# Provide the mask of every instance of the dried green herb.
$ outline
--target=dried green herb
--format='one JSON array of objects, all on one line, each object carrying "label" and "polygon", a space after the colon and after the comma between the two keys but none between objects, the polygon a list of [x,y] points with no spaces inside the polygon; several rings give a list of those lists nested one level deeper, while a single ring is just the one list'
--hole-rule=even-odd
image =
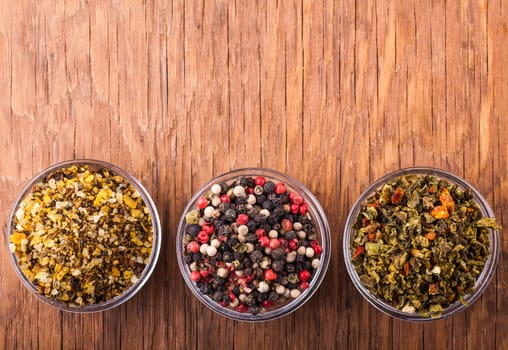
[{"label": "dried green herb", "polygon": [[398,177],[385,184],[366,200],[354,224],[351,245],[352,262],[363,284],[373,295],[400,310],[409,313],[418,313],[424,316],[436,316],[456,301],[465,303],[464,296],[474,291],[476,281],[483,269],[489,254],[489,229],[499,230],[501,228],[494,218],[484,218],[469,189],[464,189],[436,176],[412,174]]}]

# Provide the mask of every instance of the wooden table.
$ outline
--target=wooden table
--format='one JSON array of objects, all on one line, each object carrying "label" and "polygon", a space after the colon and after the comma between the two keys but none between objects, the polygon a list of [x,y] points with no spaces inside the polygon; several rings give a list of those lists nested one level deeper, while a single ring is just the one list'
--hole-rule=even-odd
[{"label": "wooden table", "polygon": [[[34,174],[57,161],[76,158],[94,158],[110,161],[134,173],[149,190],[158,206],[163,226],[163,246],[158,266],[148,283],[134,298],[112,311],[82,315],[59,312],[28,293],[15,274],[9,260],[4,236],[0,235],[0,349],[92,349],[264,349],[508,349],[508,241],[501,235],[502,252],[496,274],[482,298],[466,312],[432,324],[414,324],[388,318],[365,302],[348,278],[341,253],[344,222],[352,203],[369,183],[390,171],[414,165],[433,166],[452,171],[473,184],[485,195],[500,222],[508,227],[505,211],[508,206],[508,63],[508,3],[504,1],[242,1],[1,1],[0,6],[0,207],[0,225],[4,229],[14,197]],[[260,324],[239,323],[220,317],[198,302],[182,280],[174,253],[177,224],[190,195],[209,179],[228,170],[248,166],[274,168],[301,180],[319,199],[327,214],[332,232],[332,258],[326,279],[316,295],[298,311],[284,318]]]}]

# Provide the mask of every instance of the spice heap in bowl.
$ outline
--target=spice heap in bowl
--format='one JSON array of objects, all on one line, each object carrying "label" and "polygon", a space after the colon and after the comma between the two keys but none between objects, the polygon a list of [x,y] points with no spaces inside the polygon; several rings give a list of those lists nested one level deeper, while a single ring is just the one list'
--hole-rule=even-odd
[{"label": "spice heap in bowl", "polygon": [[469,184],[461,178],[443,170],[431,168],[406,168],[384,176],[367,188],[354,205],[347,219],[344,238],[344,256],[347,269],[354,284],[360,292],[371,304],[384,313],[403,320],[422,322],[445,318],[464,310],[480,297],[494,274],[499,254],[499,233],[500,229],[486,200]]},{"label": "spice heap in bowl", "polygon": [[288,314],[304,304],[316,291],[325,276],[330,256],[330,232],[324,212],[314,196],[301,184],[289,176],[267,169],[250,168],[232,171],[211,180],[196,193],[188,204],[180,221],[177,240],[177,253],[180,269],[187,284],[198,299],[211,309],[228,318],[244,321],[256,321],[271,320]]},{"label": "spice heap in bowl", "polygon": [[18,196],[11,212],[7,233],[7,240],[16,271],[26,286],[44,301],[62,310],[74,312],[92,312],[110,309],[126,301],[140,290],[154,269],[160,250],[160,224],[156,208],[149,195],[140,183],[129,173],[111,164],[94,160],[73,160],[56,164],[37,175]]}]

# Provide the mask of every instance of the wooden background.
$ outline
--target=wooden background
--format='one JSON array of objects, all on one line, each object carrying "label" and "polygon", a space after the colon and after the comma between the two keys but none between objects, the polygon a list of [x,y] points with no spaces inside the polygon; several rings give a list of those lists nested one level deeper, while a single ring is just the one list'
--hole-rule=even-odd
[{"label": "wooden background", "polygon": [[[500,222],[508,227],[508,166],[508,2],[498,0],[460,1],[310,1],[306,0],[216,1],[18,1],[0,0],[0,226],[4,229],[13,200],[24,184],[36,173],[55,162],[75,158],[95,158],[112,162],[134,173],[151,192],[161,216],[164,240],[160,260],[151,280],[132,300],[112,311],[87,316],[58,312],[28,293],[17,278],[8,258],[4,235],[0,235],[0,349],[143,349],[508,349],[508,240],[501,235],[502,252],[496,275],[481,299],[468,311],[443,321],[422,325],[393,320],[372,308],[355,290],[346,273],[342,256],[342,238],[345,219],[353,202],[367,185],[387,172],[412,165],[436,166],[463,176],[486,196]],[[319,292],[300,310],[283,319],[259,324],[239,323],[222,318],[200,304],[186,287],[178,269],[175,253],[176,227],[183,209],[193,192],[212,177],[230,169],[257,165],[283,171],[303,182],[318,197],[328,216],[333,240],[331,265]]]}]

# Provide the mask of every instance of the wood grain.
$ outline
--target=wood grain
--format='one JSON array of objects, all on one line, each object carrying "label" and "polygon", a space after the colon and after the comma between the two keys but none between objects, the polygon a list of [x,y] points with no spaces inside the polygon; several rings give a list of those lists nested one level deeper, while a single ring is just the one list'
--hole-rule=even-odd
[{"label": "wood grain", "polygon": [[[0,226],[5,228],[9,210],[17,193],[34,174],[57,161],[76,158],[95,158],[110,161],[131,171],[148,189],[157,204],[163,227],[163,244],[160,261],[150,281],[133,299],[113,310],[97,314],[77,315],[56,311],[28,293],[18,279],[8,259],[4,234],[0,239],[4,252],[0,257],[0,349],[187,349],[231,348],[334,349],[507,349],[508,320],[508,241],[501,234],[501,253],[496,275],[484,294],[468,311],[442,321],[423,325],[393,320],[371,307],[350,284],[341,255],[344,223],[350,206],[368,184],[389,171],[413,165],[436,166],[463,176],[485,195],[501,224],[508,225],[505,212],[508,207],[507,149],[508,129],[508,5],[504,0],[454,1],[318,1],[300,0],[278,1],[177,0],[113,1],[0,1],[0,147],[4,152],[0,161]],[[195,190],[211,178],[230,169],[259,165],[283,171],[303,182],[315,194],[326,211],[332,231],[332,258],[328,273],[319,291],[304,307],[284,318],[256,325],[224,319],[201,305],[185,286],[175,259],[175,237],[180,214]]]}]

